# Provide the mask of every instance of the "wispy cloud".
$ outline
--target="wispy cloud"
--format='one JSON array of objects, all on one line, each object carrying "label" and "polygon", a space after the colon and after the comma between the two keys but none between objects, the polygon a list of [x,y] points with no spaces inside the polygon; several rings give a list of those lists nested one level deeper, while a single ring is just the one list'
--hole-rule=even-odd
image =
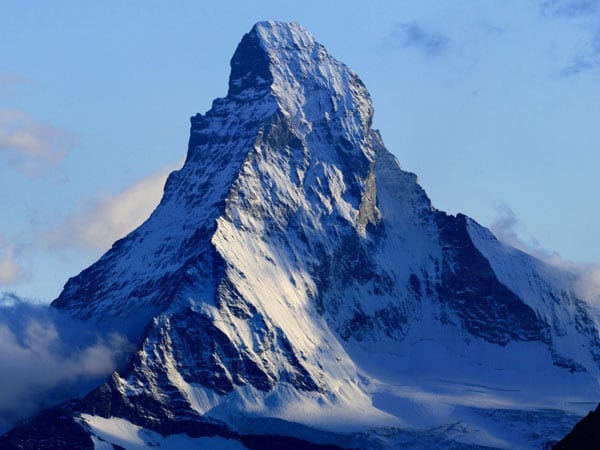
[{"label": "wispy cloud", "polygon": [[480,27],[483,32],[489,35],[496,36],[500,36],[505,34],[506,32],[506,28],[502,26],[497,25],[491,22],[486,20],[482,20],[480,23]]},{"label": "wispy cloud", "polygon": [[578,17],[592,14],[592,15],[600,13],[600,0],[544,0],[541,5],[542,11],[546,16],[561,17]]},{"label": "wispy cloud", "polygon": [[54,249],[73,249],[95,251],[108,249],[114,241],[126,235],[148,218],[161,199],[164,185],[167,177],[170,172],[181,165],[181,161],[167,166],[155,173],[138,181],[129,187],[115,195],[98,195],[87,202],[75,213],[67,217],[58,225],[42,233],[40,239],[44,246]]},{"label": "wispy cloud", "polygon": [[10,294],[0,295],[0,384],[3,388],[0,398],[0,432],[19,420],[29,416],[44,408],[69,398],[83,394],[100,382],[124,362],[131,347],[123,336],[113,333],[101,333],[94,330],[89,323],[83,323],[67,317],[49,306],[27,303]]},{"label": "wispy cloud", "polygon": [[586,43],[586,49],[580,54],[574,57],[570,64],[562,71],[563,75],[568,76],[577,75],[586,72],[595,71],[600,71],[600,28],[594,35],[590,37]]},{"label": "wispy cloud", "polygon": [[526,239],[522,238],[520,230],[521,224],[515,213],[509,206],[503,204],[497,206],[497,217],[494,222],[490,225],[490,229],[499,240],[509,245],[525,252],[553,266],[570,272],[577,276],[577,280],[575,286],[576,293],[582,298],[600,307],[600,265],[596,264],[577,263],[564,258],[557,252],[548,250],[541,245],[537,239],[530,237]]},{"label": "wispy cloud", "polygon": [[24,279],[25,272],[17,260],[15,247],[5,243],[0,235],[0,286],[10,286],[18,283]]},{"label": "wispy cloud", "polygon": [[600,72],[600,0],[544,0],[541,5],[542,15],[547,18],[561,20],[567,20],[571,22],[577,33],[581,35],[581,42],[577,47],[573,49],[573,55],[569,62],[560,73],[564,76],[573,76],[588,72],[596,73]]},{"label": "wispy cloud", "polygon": [[32,83],[32,80],[26,77],[20,75],[7,73],[0,73],[0,94],[5,90],[18,86],[26,85]]},{"label": "wispy cloud", "polygon": [[545,250],[535,238],[530,237],[526,240],[522,238],[519,230],[520,226],[520,222],[512,209],[507,204],[500,204],[496,206],[497,217],[490,226],[490,229],[499,240],[509,245],[539,258],[545,260],[550,259],[554,254]]},{"label": "wispy cloud", "polygon": [[388,40],[390,46],[404,48],[412,48],[418,51],[428,57],[438,57],[448,51],[451,46],[451,40],[442,34],[434,30],[429,29],[422,25],[414,21],[396,24]]},{"label": "wispy cloud", "polygon": [[34,120],[25,113],[13,110],[0,110],[0,156],[26,175],[38,175],[44,173],[48,168],[57,164],[79,143],[79,139],[76,135],[53,126],[47,123]]}]

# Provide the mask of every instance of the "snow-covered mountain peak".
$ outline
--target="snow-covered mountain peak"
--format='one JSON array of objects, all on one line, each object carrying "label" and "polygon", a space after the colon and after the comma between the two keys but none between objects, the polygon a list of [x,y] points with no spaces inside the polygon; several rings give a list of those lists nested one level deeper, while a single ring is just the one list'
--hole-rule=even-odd
[{"label": "snow-covered mountain peak", "polygon": [[296,22],[289,23],[285,22],[270,20],[265,21],[261,21],[255,24],[250,32],[255,34],[260,37],[266,50],[285,48],[301,50],[307,48],[311,48],[317,45],[314,38],[308,30]]},{"label": "snow-covered mountain peak", "polygon": [[[243,38],[232,58],[228,96],[215,100],[210,111],[192,117],[187,159],[183,167],[169,176],[160,205],[143,225],[118,242],[97,262],[72,279],[53,305],[79,318],[121,327],[139,346],[128,367],[74,407],[92,431],[101,417],[120,417],[165,435],[214,425],[222,437],[255,430],[251,419],[269,428],[272,418],[337,431],[392,425],[424,428],[465,421],[486,430],[478,442],[498,444],[492,423],[479,424],[473,408],[552,408],[579,399],[578,384],[589,396],[599,393],[600,338],[588,305],[575,294],[572,280],[550,271],[534,258],[502,245],[486,230],[464,215],[452,216],[435,209],[414,175],[402,170],[395,156],[387,150],[379,133],[371,128],[373,109],[367,89],[353,71],[335,59],[300,25],[269,21],[256,24]],[[552,398],[537,401],[549,387],[565,385],[567,396],[557,390]],[[530,382],[543,371],[545,383]],[[362,442],[349,447],[374,447]]]},{"label": "snow-covered mountain peak", "polygon": [[244,36],[231,61],[231,71],[228,97],[245,99],[267,90],[274,96],[282,112],[293,121],[294,126],[303,133],[310,132],[313,122],[338,121],[344,128],[352,133],[368,134],[373,114],[373,109],[369,94],[359,77],[349,68],[331,56],[323,46],[317,42],[307,30],[298,24],[272,21],[258,22],[248,34]]}]

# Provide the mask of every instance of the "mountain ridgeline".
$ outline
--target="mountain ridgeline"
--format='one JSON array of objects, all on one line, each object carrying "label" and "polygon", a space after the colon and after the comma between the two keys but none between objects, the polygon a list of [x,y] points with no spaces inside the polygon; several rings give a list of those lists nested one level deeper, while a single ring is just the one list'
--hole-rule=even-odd
[{"label": "mountain ridgeline", "polygon": [[101,259],[69,281],[53,306],[77,318],[117,328],[138,346],[126,367],[83,398],[66,403],[5,434],[0,443],[7,448],[101,448],[130,445],[124,429],[137,431],[143,445],[168,448],[177,438],[208,447],[218,441],[236,448],[535,448],[558,441],[599,397],[600,346],[596,309],[578,293],[576,276],[499,242],[491,232],[464,215],[451,216],[434,208],[414,174],[404,171],[372,126],[374,109],[365,86],[353,71],[336,60],[300,25],[268,21],[256,24],[243,38],[233,56],[227,97],[216,99],[208,112],[192,117],[188,153],[183,167],[169,175],[160,204],[145,223],[115,244]]}]

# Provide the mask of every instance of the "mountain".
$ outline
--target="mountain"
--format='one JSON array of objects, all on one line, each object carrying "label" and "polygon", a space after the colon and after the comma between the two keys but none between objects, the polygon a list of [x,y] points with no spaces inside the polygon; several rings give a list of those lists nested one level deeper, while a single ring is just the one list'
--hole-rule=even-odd
[{"label": "mountain", "polygon": [[244,36],[232,58],[228,95],[215,101],[208,113],[193,116],[185,166],[169,175],[160,204],[144,224],[114,245],[100,260],[69,281],[53,306],[79,319],[120,329],[137,347],[128,365],[86,396],[58,407],[5,434],[0,444],[4,448],[120,448],[205,446],[213,448],[537,448],[558,441],[600,396],[600,346],[597,309],[579,293],[577,277],[498,241],[491,232],[464,215],[451,216],[434,208],[414,174],[404,171],[371,125],[374,111],[367,90],[355,72],[333,58],[302,26],[271,21],[258,23]]},{"label": "mountain", "polygon": [[590,449],[600,448],[600,405],[595,409],[597,410],[591,412],[575,426],[573,430],[556,445],[554,446],[554,450],[567,450]]}]

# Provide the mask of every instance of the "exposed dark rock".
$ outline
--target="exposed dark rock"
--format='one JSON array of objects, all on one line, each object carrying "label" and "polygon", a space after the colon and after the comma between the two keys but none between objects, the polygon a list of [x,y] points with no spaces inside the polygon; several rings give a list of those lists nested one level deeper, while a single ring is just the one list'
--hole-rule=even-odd
[{"label": "exposed dark rock", "polygon": [[74,419],[71,413],[67,408],[58,407],[45,410],[34,418],[14,428],[0,437],[0,450],[14,450],[18,449],[27,450],[93,450],[94,446],[90,435]]},{"label": "exposed dark rock", "polygon": [[466,329],[472,334],[493,343],[505,345],[512,340],[548,342],[547,330],[534,311],[504,285],[499,282],[489,263],[474,245],[467,230],[466,217],[460,214],[456,217],[440,212],[436,216],[440,231],[440,237],[443,249],[443,260],[440,284],[437,289],[440,302],[448,304],[462,321]]},{"label": "exposed dark rock", "polygon": [[588,450],[600,449],[600,405],[595,409],[597,410],[591,412],[574,427],[572,431],[553,447],[554,450]]}]

